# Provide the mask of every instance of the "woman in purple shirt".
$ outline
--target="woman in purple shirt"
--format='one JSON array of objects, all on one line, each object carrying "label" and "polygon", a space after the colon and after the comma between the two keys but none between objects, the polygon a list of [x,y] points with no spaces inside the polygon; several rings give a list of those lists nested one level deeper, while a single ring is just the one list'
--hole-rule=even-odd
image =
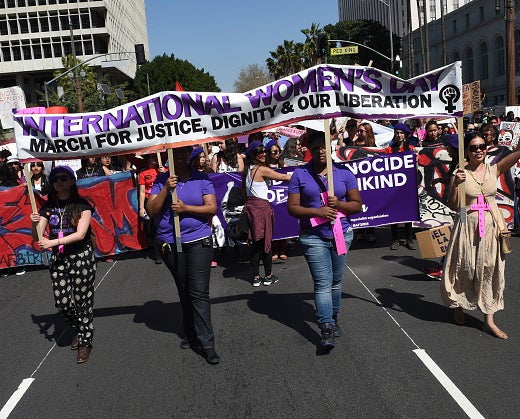
[{"label": "woman in purple shirt", "polygon": [[[332,228],[332,221],[341,224],[347,250],[353,240],[353,233],[349,215],[360,212],[362,203],[355,176],[342,165],[333,165],[334,192],[333,196],[328,196],[327,202],[322,202],[321,193],[328,189],[325,137],[323,132],[314,132],[309,138],[309,144],[312,160],[304,166],[296,168],[289,183],[288,208],[289,214],[300,219],[300,234],[299,239],[314,282],[314,291],[317,314],[317,321],[322,334],[321,344],[322,350],[329,351],[335,346],[334,337],[342,336],[338,321],[341,302],[343,269],[347,254],[338,255]],[[310,220],[316,216],[330,220],[313,227]],[[338,211],[345,215],[337,220]]]},{"label": "woman in purple shirt", "polygon": [[[217,364],[221,361],[215,350],[215,342],[211,319],[211,310],[209,298],[209,286],[212,256],[213,252],[210,220],[215,215],[217,208],[215,190],[206,173],[192,169],[188,162],[193,147],[181,147],[172,150],[176,175],[161,173],[157,176],[151,190],[146,210],[150,215],[157,218],[158,225],[156,236],[163,261],[173,275],[178,291],[183,314],[183,326],[185,335],[180,344],[181,349],[192,348],[200,352],[209,364]],[[179,213],[182,252],[177,252],[175,243],[174,212]],[[177,193],[177,200],[173,203],[171,193],[175,189]]]}]

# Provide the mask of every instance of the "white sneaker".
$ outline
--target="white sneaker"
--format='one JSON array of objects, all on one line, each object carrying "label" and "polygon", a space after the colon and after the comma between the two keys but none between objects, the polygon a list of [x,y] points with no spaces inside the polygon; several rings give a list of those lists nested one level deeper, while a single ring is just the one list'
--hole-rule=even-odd
[{"label": "white sneaker", "polygon": [[26,272],[25,268],[23,268],[21,269],[16,271],[16,275],[19,276],[24,275]]}]

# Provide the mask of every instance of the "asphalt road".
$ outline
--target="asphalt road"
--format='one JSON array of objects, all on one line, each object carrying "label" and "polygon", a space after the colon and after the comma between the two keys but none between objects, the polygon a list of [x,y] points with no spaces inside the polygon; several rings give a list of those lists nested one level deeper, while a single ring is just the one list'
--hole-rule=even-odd
[{"label": "asphalt road", "polygon": [[[79,366],[68,346],[72,336],[53,306],[50,282],[46,269],[32,269],[23,276],[0,278],[0,408],[14,407],[9,418],[216,417],[238,417],[461,418],[465,417],[518,418],[520,409],[519,346],[520,291],[517,261],[520,253],[520,239],[515,239],[515,249],[506,262],[506,309],[496,314],[496,321],[511,337],[504,342],[480,331],[482,315],[472,312],[466,327],[453,325],[450,311],[441,304],[438,282],[427,278],[421,270],[428,261],[421,260],[418,252],[401,247],[396,251],[389,251],[390,235],[387,228],[378,228],[376,244],[355,243],[348,256],[345,272],[343,309],[341,320],[344,333],[331,353],[323,357],[315,351],[320,338],[315,322],[312,282],[305,261],[296,247],[286,262],[276,264],[274,272],[282,279],[269,287],[251,288],[247,261],[230,251],[222,265],[212,270],[212,312],[221,364],[212,367],[193,351],[180,349],[180,308],[173,281],[165,267],[137,254],[126,255],[111,263],[99,262],[95,308],[95,341],[90,361]],[[16,403],[14,399],[20,383],[31,383]]]}]

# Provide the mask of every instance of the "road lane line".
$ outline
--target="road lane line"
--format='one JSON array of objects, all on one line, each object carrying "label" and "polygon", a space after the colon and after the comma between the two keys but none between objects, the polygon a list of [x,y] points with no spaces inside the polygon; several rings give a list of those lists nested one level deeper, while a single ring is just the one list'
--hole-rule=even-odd
[{"label": "road lane line", "polygon": [[[34,376],[38,371],[51,353],[57,345],[56,342],[61,340],[61,339],[65,334],[68,330],[64,330],[40,362],[29,378],[24,379],[21,383],[18,388],[11,396],[0,412],[0,419],[6,419],[10,414],[17,404],[21,399],[29,387],[35,379]],[[96,291],[101,284],[115,266],[117,264],[117,260],[116,260],[101,279],[95,288]]]},{"label": "road lane line", "polygon": [[4,406],[0,412],[0,419],[6,419],[10,414],[27,390],[34,380],[34,378],[27,378],[23,380],[18,388],[12,395]]},{"label": "road lane line", "polygon": [[443,371],[423,349],[417,349],[413,351],[430,371],[456,402],[468,416],[473,419],[481,418],[484,419],[484,417],[474,406]]},{"label": "road lane line", "polygon": [[402,332],[412,343],[416,347],[413,351],[454,400],[470,418],[475,419],[485,418],[484,417],[450,379],[425,351],[426,350],[420,348],[394,317],[364,283],[354,271],[349,266],[345,264],[347,268],[363,287],[399,328]]}]

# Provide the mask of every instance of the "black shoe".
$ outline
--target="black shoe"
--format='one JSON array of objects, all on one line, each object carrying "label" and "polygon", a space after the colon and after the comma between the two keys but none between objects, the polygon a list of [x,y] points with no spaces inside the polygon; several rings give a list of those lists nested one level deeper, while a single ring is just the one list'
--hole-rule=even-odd
[{"label": "black shoe", "polygon": [[162,260],[159,258],[157,259],[155,259],[155,263],[156,265],[160,265],[162,264]]},{"label": "black shoe", "polygon": [[397,250],[400,244],[398,240],[393,240],[395,241],[392,241],[390,248],[390,250]]},{"label": "black shoe", "polygon": [[202,348],[201,351],[202,356],[203,356],[207,363],[214,365],[219,364],[220,362],[220,358],[213,348],[205,348],[207,349]]},{"label": "black shoe", "polygon": [[405,246],[410,250],[416,250],[416,245],[414,243],[412,239],[407,239],[406,242]]},{"label": "black shoe", "polygon": [[267,276],[263,278],[262,283],[264,286],[268,286],[274,283],[278,282],[278,278],[273,274],[269,275],[271,276]]},{"label": "black shoe", "polygon": [[327,350],[331,350],[335,345],[334,335],[333,328],[333,324],[329,323],[325,323],[320,325],[320,326],[322,337],[320,344],[323,349]]},{"label": "black shoe", "polygon": [[196,338],[189,338],[183,337],[181,340],[179,347],[182,349],[196,348],[197,346],[196,342],[197,342]]},{"label": "black shoe", "polygon": [[338,322],[338,317],[337,315],[333,315],[334,324],[333,329],[333,336],[336,337],[341,337],[342,335],[342,330]]}]

